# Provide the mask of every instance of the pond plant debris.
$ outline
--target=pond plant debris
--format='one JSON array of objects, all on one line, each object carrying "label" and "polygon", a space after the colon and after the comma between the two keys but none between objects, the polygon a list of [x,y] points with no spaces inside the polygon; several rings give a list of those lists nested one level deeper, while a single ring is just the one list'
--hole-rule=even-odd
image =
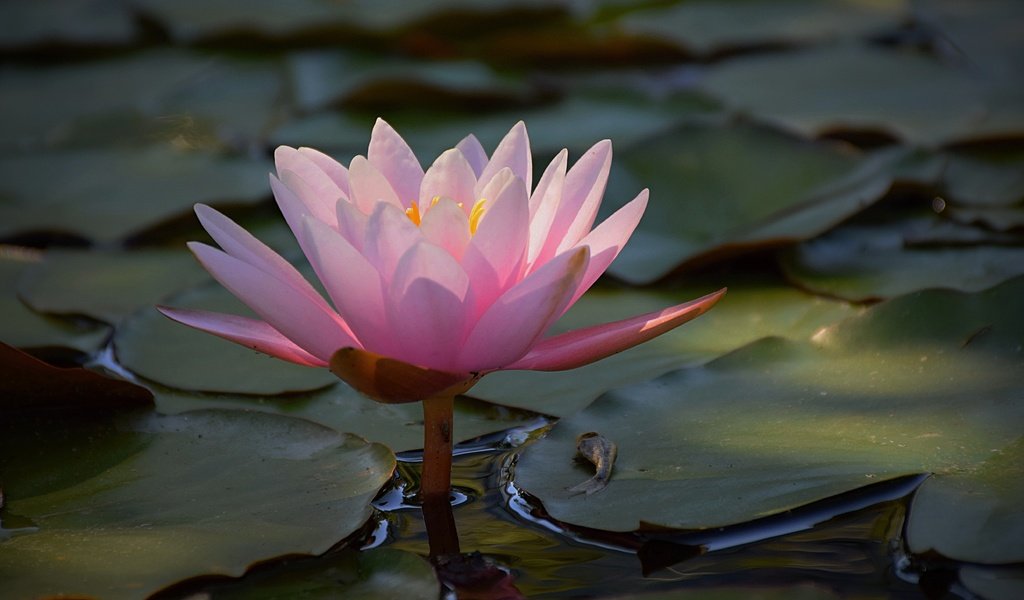
[{"label": "pond plant debris", "polygon": [[221,249],[195,241],[188,246],[212,276],[253,310],[263,320],[199,310],[159,307],[169,318],[284,360],[306,366],[325,367],[363,394],[384,403],[423,402],[425,445],[420,497],[429,523],[429,505],[443,504],[449,515],[440,517],[448,542],[431,543],[433,556],[459,552],[449,508],[453,398],[471,388],[484,374],[501,370],[560,371],[586,365],[661,335],[709,310],[726,290],[639,316],[544,337],[553,324],[590,288],[621,251],[647,208],[647,189],[594,228],[611,166],[612,150],[608,139],[594,144],[570,169],[567,149],[558,153],[534,185],[532,157],[525,123],[516,123],[489,157],[473,134],[441,154],[425,172],[407,142],[383,119],[376,120],[366,156],[355,156],[347,167],[315,149],[280,146],[275,153],[277,173],[269,178],[278,206],[334,305],[330,306],[293,265],[221,213],[200,203],[195,208],[200,221]]}]

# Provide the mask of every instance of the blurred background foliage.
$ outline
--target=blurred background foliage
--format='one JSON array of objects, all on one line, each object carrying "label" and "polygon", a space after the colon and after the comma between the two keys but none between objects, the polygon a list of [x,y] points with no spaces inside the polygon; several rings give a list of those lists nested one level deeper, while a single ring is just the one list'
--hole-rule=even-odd
[{"label": "blurred background foliage", "polygon": [[[154,395],[157,413],[128,419],[92,394],[80,402],[97,410],[96,424],[67,409],[67,389],[38,383],[63,376],[4,357],[0,395],[0,574],[27,596],[58,592],[132,598],[201,574],[239,575],[258,560],[340,546],[318,561],[249,576],[225,597],[263,587],[291,593],[432,596],[438,583],[423,561],[422,527],[405,515],[386,517],[398,548],[355,554],[373,490],[385,483],[393,455],[419,445],[418,407],[375,405],[320,372],[284,364],[168,322],[151,310],[155,302],[245,312],[188,257],[183,241],[207,238],[190,211],[194,202],[212,203],[297,262],[302,258],[273,206],[266,177],[276,145],[314,146],[345,162],[364,152],[373,121],[382,116],[398,129],[425,163],[472,131],[489,150],[517,120],[527,122],[537,165],[567,147],[572,160],[603,137],[614,141],[615,157],[603,215],[650,187],[653,200],[639,229],[606,278],[556,326],[563,330],[656,308],[728,285],[732,291],[713,313],[654,342],[571,373],[498,373],[487,378],[457,408],[458,440],[552,422],[551,435],[523,449],[515,482],[561,524],[618,531],[724,525],[779,513],[882,479],[936,472],[920,489],[903,539],[903,508],[873,509],[859,535],[836,524],[712,563],[714,552],[682,568],[733,576],[755,562],[790,565],[778,550],[849,537],[882,545],[886,572],[903,556],[912,565],[901,578],[962,596],[1019,597],[1022,585],[1021,461],[1024,275],[1024,4],[1016,0],[443,0],[426,4],[394,0],[3,0],[0,14],[0,341],[58,366],[80,366],[140,383]],[[277,540],[226,545],[220,526],[201,527],[206,549],[197,558],[122,550],[180,544],[182,532],[225,507],[203,504],[213,469],[234,470],[238,488],[261,480],[225,448],[305,436],[345,449],[338,460],[373,472],[358,495],[319,487],[315,518],[334,523],[327,531],[294,530],[267,514],[303,509],[280,483],[241,526]],[[571,545],[498,509],[459,516],[473,523],[472,548],[502,556],[529,592],[558,594],[601,573],[622,574],[603,551]],[[588,475],[569,460],[581,426],[648,446],[622,453],[621,479],[587,504],[562,492]],[[158,472],[207,451],[223,462],[172,472],[188,482],[203,510],[182,513],[138,536],[167,481]],[[463,485],[487,472],[486,505],[506,503],[497,455],[467,471]],[[135,521],[89,509],[57,524],[41,514],[107,502],[140,512]],[[762,592],[767,597],[840,597],[816,581]],[[899,584],[853,579],[845,585],[898,596]],[[221,431],[204,450],[191,447],[180,431]],[[316,480],[321,458],[291,458]],[[43,431],[57,440],[50,458],[36,449]],[[719,597],[754,597],[732,579]],[[58,576],[38,565],[73,555]],[[117,562],[120,576],[81,577]],[[332,522],[339,501],[359,518]],[[98,527],[118,532],[100,540],[81,533]],[[362,445],[336,432],[356,433],[380,444]],[[89,477],[112,467],[104,485]],[[279,459],[271,474],[292,471]]]}]

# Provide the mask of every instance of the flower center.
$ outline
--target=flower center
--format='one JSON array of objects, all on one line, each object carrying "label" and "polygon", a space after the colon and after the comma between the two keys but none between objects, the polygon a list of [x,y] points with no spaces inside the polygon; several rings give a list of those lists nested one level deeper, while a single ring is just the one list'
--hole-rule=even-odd
[{"label": "flower center", "polygon": [[[420,226],[425,213],[439,202],[441,196],[435,196],[430,202],[428,206],[421,212],[418,202],[412,201],[409,207],[405,210],[405,214],[416,226]],[[486,199],[481,199],[474,203],[469,216],[469,227],[471,235],[475,234],[478,227],[479,223],[486,211]],[[460,208],[464,206],[463,203],[457,203]]]}]

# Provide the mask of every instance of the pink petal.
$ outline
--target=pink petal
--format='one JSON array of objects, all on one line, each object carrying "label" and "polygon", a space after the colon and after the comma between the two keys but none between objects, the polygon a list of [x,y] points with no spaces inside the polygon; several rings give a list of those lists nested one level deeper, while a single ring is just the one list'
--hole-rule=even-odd
[{"label": "pink petal", "polygon": [[424,172],[414,153],[401,136],[384,120],[378,118],[372,131],[367,157],[370,163],[386,177],[397,195],[402,206],[406,207],[417,198]]},{"label": "pink petal", "polygon": [[293,232],[296,232],[296,224],[300,222],[299,217],[304,214],[308,214],[333,226],[336,226],[336,202],[326,202],[312,190],[308,183],[294,172],[286,169],[279,169],[280,180],[275,174],[270,174],[271,187],[278,205]]},{"label": "pink petal", "polygon": [[574,246],[591,228],[601,203],[610,169],[611,161],[611,143],[606,139],[594,145],[567,173],[561,199],[543,248],[537,256],[537,262],[546,261],[550,257]]},{"label": "pink petal", "polygon": [[726,290],[722,289],[701,298],[659,311],[606,324],[575,330],[549,338],[539,343],[525,356],[509,365],[504,369],[554,371],[573,369],[628,349],[665,333],[706,312],[723,296]]},{"label": "pink petal", "polygon": [[337,209],[338,231],[351,245],[361,252],[364,244],[365,234],[369,216],[361,211],[353,204],[347,201],[342,201],[337,204]]},{"label": "pink petal", "polygon": [[529,265],[534,265],[537,257],[544,246],[562,196],[567,165],[567,150],[562,150],[548,166],[542,176],[530,200],[530,213],[531,217],[530,232],[530,238],[527,261]]},{"label": "pink petal", "polygon": [[290,172],[305,182],[306,186],[304,193],[300,194],[298,190],[292,189],[308,207],[311,214],[333,224],[334,220],[335,204],[340,199],[347,198],[347,194],[314,162],[306,154],[287,146],[280,146],[275,151],[275,161],[279,178],[287,184],[289,183],[285,173]]},{"label": "pink petal", "polygon": [[361,156],[356,156],[351,160],[349,173],[352,202],[365,214],[371,214],[376,204],[381,202],[390,204],[403,209],[409,204],[408,199],[404,205],[389,179],[369,161]]},{"label": "pink petal", "polygon": [[342,317],[365,348],[376,353],[389,354],[393,349],[387,328],[382,281],[376,269],[338,232],[318,221],[308,217],[304,220],[303,237],[309,250],[307,257]]},{"label": "pink petal", "polygon": [[210,333],[260,352],[297,364],[316,367],[324,367],[328,364],[306,352],[265,322],[240,316],[206,311],[157,306],[158,310],[166,316],[182,324]]},{"label": "pink petal", "polygon": [[407,216],[402,210],[390,204],[382,203],[376,206],[367,223],[363,254],[376,268],[387,286],[402,256],[415,244],[423,239],[421,231]]},{"label": "pink petal", "polygon": [[493,200],[488,202],[475,234],[466,248],[462,260],[463,266],[472,279],[476,301],[476,309],[481,311],[491,304],[520,275],[524,262],[529,232],[529,211],[527,193],[523,181],[513,177]]},{"label": "pink petal", "polygon": [[465,211],[449,198],[443,198],[435,205],[430,208],[422,218],[420,230],[425,239],[435,245],[445,249],[457,260],[461,261],[465,250],[471,239],[469,225],[469,220]]},{"label": "pink petal", "polygon": [[303,147],[298,149],[299,153],[308,159],[322,170],[338,187],[347,199],[349,192],[349,176],[347,168],[336,160],[325,154],[312,148]]},{"label": "pink petal", "polygon": [[287,283],[292,287],[312,297],[320,298],[318,294],[293,265],[228,218],[214,209],[202,204],[196,204],[195,211],[202,225],[219,246],[230,255],[247,263]]},{"label": "pink petal", "polygon": [[297,291],[285,282],[249,264],[212,247],[192,241],[188,246],[211,275],[261,317],[266,322],[297,345],[324,362],[328,362],[332,354],[340,348],[348,346],[359,346],[342,319],[331,310],[321,298],[319,302]]},{"label": "pink petal", "polygon": [[[498,171],[491,179],[486,182],[479,180],[476,187],[475,197],[479,200],[493,201],[516,177],[510,168],[506,167]],[[471,213],[472,206],[468,206],[464,205],[467,215]]]},{"label": "pink petal", "polygon": [[481,174],[479,179],[484,185],[502,169],[507,167],[526,184],[527,189],[532,188],[532,159],[527,131],[524,123],[520,121],[514,125],[498,145]]},{"label": "pink petal", "polygon": [[610,216],[580,241],[578,245],[585,245],[590,248],[591,260],[570,305],[576,302],[596,281],[605,271],[618,255],[633,233],[645,211],[648,203],[648,190],[644,189],[637,197]]},{"label": "pink petal", "polygon": [[584,246],[558,256],[508,290],[483,314],[466,339],[455,367],[456,372],[475,372],[499,369],[522,358],[547,330],[564,310],[576,289],[589,261],[589,249]]},{"label": "pink petal", "polygon": [[479,141],[473,134],[469,134],[456,145],[456,149],[460,150],[473,169],[475,175],[479,178],[488,161],[488,156]]},{"label": "pink petal", "polygon": [[448,252],[427,242],[423,242],[413,245],[401,259],[396,267],[389,292],[389,317],[397,348],[393,357],[416,365],[437,369],[449,369],[453,364],[464,337],[466,312],[464,302],[469,291],[469,278]]},{"label": "pink petal", "polygon": [[453,199],[456,203],[462,203],[471,207],[475,201],[474,190],[476,183],[476,176],[471,165],[467,161],[460,151],[456,149],[450,149],[441,154],[427,171],[423,178],[418,196],[420,212],[428,211],[430,202],[436,197]]}]

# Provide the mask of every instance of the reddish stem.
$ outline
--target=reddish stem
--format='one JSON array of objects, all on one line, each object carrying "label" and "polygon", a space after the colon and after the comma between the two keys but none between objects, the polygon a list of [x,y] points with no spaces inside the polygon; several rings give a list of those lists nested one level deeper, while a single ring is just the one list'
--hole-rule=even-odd
[{"label": "reddish stem", "polygon": [[431,557],[460,553],[459,542],[450,503],[451,473],[452,456],[453,410],[454,398],[450,396],[439,396],[423,400],[424,420],[424,449],[420,487],[420,493],[430,548]]}]

